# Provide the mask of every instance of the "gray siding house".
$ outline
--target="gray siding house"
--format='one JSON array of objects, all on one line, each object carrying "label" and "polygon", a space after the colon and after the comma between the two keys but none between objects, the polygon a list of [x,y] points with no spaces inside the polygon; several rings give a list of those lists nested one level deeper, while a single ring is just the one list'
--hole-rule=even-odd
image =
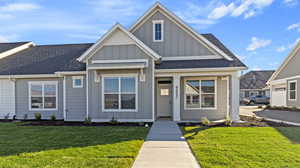
[{"label": "gray siding house", "polygon": [[[188,122],[199,121],[203,116],[211,120],[219,120],[230,118],[235,121],[239,121],[239,71],[248,68],[212,34],[200,34],[196,32],[175,15],[159,3],[156,3],[128,29],[119,24],[115,25],[94,44],[35,45],[4,58],[0,60],[0,80],[9,80],[14,94],[14,102],[12,110],[2,112],[15,115],[18,120],[26,116],[30,119],[34,117],[34,113],[41,113],[43,119],[49,119],[53,115],[66,121],[82,121],[89,117],[94,122],[105,122],[115,119],[121,122],[152,122],[160,118],[167,118],[180,122]],[[4,96],[0,91],[0,96]]]},{"label": "gray siding house", "polygon": [[300,42],[298,42],[298,43],[281,65],[272,76],[268,82],[270,86],[271,90],[271,105],[274,106],[281,106],[296,107],[300,108],[300,91],[299,93],[300,87],[300,67],[299,69],[300,61]]}]

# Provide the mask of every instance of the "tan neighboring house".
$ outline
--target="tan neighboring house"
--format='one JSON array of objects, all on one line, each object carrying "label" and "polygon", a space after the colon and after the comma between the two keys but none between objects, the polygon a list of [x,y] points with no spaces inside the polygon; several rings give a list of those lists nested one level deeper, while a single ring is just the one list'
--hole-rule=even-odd
[{"label": "tan neighboring house", "polygon": [[300,41],[296,46],[272,76],[268,82],[269,85],[271,90],[271,97],[270,101],[272,106],[281,106],[296,107],[300,107],[300,69]]}]

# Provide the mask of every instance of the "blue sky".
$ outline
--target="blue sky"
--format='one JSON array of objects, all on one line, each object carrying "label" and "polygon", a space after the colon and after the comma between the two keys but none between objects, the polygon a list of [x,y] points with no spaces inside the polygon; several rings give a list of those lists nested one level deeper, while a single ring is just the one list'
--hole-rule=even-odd
[{"label": "blue sky", "polygon": [[[252,70],[265,69],[274,69],[278,67],[300,38],[300,0],[195,0],[160,0],[160,2],[184,20],[191,26],[200,33],[213,33]],[[82,43],[89,42],[94,42],[102,36],[114,23],[118,22],[129,28],[155,1],[151,0],[70,0],[66,1],[58,0],[0,0],[0,42],[27,41],[32,41],[38,44]]]}]

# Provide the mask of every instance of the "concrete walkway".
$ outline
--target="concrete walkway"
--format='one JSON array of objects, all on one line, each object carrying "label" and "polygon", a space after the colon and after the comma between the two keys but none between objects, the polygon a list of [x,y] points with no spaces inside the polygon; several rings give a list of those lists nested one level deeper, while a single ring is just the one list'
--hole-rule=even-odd
[{"label": "concrete walkway", "polygon": [[134,163],[133,168],[201,168],[192,153],[187,143],[183,137],[179,127],[175,122],[169,121],[155,121],[147,137],[146,141],[143,145],[138,156]]}]

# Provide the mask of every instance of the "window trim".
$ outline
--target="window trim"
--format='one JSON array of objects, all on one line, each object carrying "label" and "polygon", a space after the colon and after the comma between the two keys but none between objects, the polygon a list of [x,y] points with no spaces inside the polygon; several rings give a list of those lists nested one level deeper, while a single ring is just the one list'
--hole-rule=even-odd
[{"label": "window trim", "polygon": [[[164,20],[153,20],[152,23],[153,31],[152,32],[153,38],[153,42],[163,42],[164,40]],[[161,39],[160,40],[156,40],[155,37],[155,24],[157,24],[160,23],[161,25]]]},{"label": "window trim", "polygon": [[[297,101],[297,80],[291,80],[293,81],[288,81],[288,90],[287,88],[288,96],[288,100],[291,101]],[[290,85],[291,83],[295,83],[295,90],[291,90],[294,91],[295,91],[295,99],[291,99],[290,97],[290,93],[291,89],[290,91]]]},{"label": "window trim", "polygon": [[[73,89],[74,88],[83,88],[83,76],[72,76]],[[81,85],[80,86],[76,86],[75,80],[76,80],[79,79],[81,80]]]},{"label": "window trim", "polygon": [[[101,95],[102,108],[102,112],[137,112],[138,110],[138,74],[104,74],[106,75],[101,75]],[[131,77],[135,78],[135,109],[121,109],[121,86],[121,82],[120,78],[122,77]],[[114,77],[119,79],[119,86],[118,93],[119,99],[118,104],[119,102],[119,108],[117,109],[105,109],[104,92],[104,79],[107,78],[114,78]]]},{"label": "window trim", "polygon": [[[29,111],[57,111],[58,109],[58,81],[29,81],[28,84],[28,99]],[[44,97],[45,99],[44,90],[44,86],[48,84],[50,84],[55,85],[56,91],[56,107],[54,108],[46,108],[45,110],[44,105]],[[42,94],[43,108],[32,108],[31,95],[32,97],[31,92],[31,86],[34,85],[42,85]]]},{"label": "window trim", "polygon": [[[185,78],[184,81],[184,95],[183,93],[184,99],[184,110],[217,110],[217,105],[218,107],[217,100],[217,95],[218,97],[217,90],[217,78],[215,77],[199,78],[195,77],[193,78]],[[185,88],[186,82],[189,80],[195,80],[199,81],[200,92],[199,93],[199,99],[200,107],[198,108],[193,108],[187,107],[186,100],[186,86]],[[214,107],[202,107],[202,101],[201,94],[202,96],[201,89],[201,81],[205,81],[207,80],[213,80],[215,84],[214,87],[215,90],[214,95],[214,100],[215,102]],[[212,93],[207,93],[210,94],[214,94]],[[227,101],[229,101],[228,99]]]}]

